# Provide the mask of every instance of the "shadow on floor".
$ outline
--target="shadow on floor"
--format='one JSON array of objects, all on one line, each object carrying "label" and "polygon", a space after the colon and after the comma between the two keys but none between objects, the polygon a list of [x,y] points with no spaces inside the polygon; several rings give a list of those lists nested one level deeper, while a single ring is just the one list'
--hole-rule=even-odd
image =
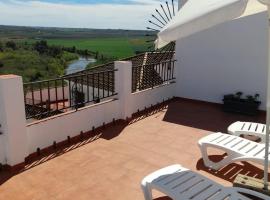
[{"label": "shadow on floor", "polygon": [[261,112],[256,116],[249,116],[238,114],[231,113],[227,113],[222,111],[222,105],[210,103],[191,100],[183,99],[178,97],[177,100],[173,102],[168,105],[168,109],[163,120],[167,122],[173,123],[186,126],[210,131],[215,132],[227,132],[227,127],[232,123],[236,121],[251,121],[256,122],[265,123],[265,113]]},{"label": "shadow on floor", "polygon": [[[196,168],[198,169],[196,170],[201,170],[209,173],[215,176],[230,182],[233,183],[238,174],[246,175],[252,177],[259,179],[263,179],[264,174],[264,170],[253,165],[247,162],[233,163],[228,165],[224,167],[219,170],[214,170],[209,168],[205,166],[202,159],[200,159],[197,163]],[[213,155],[209,156],[210,159],[215,162],[220,161],[223,157],[224,159],[225,154],[221,155]],[[269,177],[270,179],[270,174]]]}]

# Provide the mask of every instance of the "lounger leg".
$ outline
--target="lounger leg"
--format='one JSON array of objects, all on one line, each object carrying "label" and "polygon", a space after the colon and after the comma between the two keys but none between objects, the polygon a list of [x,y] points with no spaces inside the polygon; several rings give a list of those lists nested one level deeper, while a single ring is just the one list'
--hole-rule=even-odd
[{"label": "lounger leg", "polygon": [[149,185],[148,183],[144,182],[142,182],[141,187],[142,188],[145,200],[153,200],[152,193],[152,189]]},{"label": "lounger leg", "polygon": [[228,154],[228,156],[219,162],[214,162],[210,160],[207,152],[207,146],[205,145],[201,145],[200,148],[204,164],[206,166],[212,169],[217,170],[231,163],[233,159],[233,155]]}]

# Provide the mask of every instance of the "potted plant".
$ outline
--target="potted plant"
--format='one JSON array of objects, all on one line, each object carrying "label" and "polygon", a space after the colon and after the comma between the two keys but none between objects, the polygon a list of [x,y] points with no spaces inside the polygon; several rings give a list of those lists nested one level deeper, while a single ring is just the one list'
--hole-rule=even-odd
[{"label": "potted plant", "polygon": [[99,96],[94,96],[93,102],[96,104],[96,103],[100,103],[100,99]]},{"label": "potted plant", "polygon": [[85,94],[83,92],[76,90],[74,93],[74,98],[75,106],[76,110],[78,108],[84,107],[85,105]]},{"label": "potted plant", "polygon": [[247,95],[244,99],[243,96],[242,98],[243,94],[242,92],[237,92],[236,94],[232,94],[224,95],[223,102],[223,110],[227,112],[235,112],[243,114],[251,115],[255,115],[258,113],[258,109],[261,103],[259,100],[259,94],[255,94],[254,96],[250,95]]}]

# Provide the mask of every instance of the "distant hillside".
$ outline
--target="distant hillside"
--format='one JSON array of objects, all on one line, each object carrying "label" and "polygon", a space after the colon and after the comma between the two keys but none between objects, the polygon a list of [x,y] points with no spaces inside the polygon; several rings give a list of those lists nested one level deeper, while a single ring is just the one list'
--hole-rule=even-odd
[{"label": "distant hillside", "polygon": [[0,25],[0,38],[5,39],[26,39],[24,38],[31,39],[68,39],[70,38],[75,39],[93,38],[97,38],[105,37],[103,38],[124,37],[122,36],[129,37],[138,37],[145,36],[150,31],[134,30],[109,29],[95,29],[73,28],[55,28],[33,27],[11,26]]}]

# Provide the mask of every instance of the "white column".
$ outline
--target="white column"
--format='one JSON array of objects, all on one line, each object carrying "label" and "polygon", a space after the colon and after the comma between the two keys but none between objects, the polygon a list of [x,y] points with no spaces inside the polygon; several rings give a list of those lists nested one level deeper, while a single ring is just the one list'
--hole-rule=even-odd
[{"label": "white column", "polygon": [[2,164],[7,164],[11,166],[15,166],[17,164],[24,162],[25,158],[28,154],[27,145],[27,137],[26,122],[25,113],[24,98],[22,78],[20,76],[12,75],[4,75],[0,77],[0,122],[1,126],[0,130],[1,130],[5,146],[5,157],[6,163]]},{"label": "white column", "polygon": [[116,91],[118,94],[118,98],[120,102],[120,108],[121,118],[124,119],[131,117],[132,113],[132,67],[132,63],[129,61],[116,61],[115,63],[115,67],[118,71],[115,72],[115,87]]}]

